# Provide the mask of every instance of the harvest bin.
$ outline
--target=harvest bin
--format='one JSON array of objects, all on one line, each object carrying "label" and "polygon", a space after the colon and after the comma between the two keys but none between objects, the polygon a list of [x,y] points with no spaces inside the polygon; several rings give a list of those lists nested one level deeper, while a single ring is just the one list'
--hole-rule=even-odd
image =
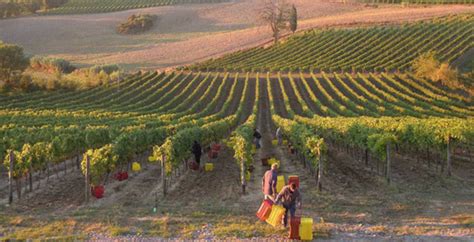
[{"label": "harvest bin", "polygon": [[289,235],[289,239],[299,240],[300,238],[299,232],[299,228],[301,223],[301,217],[297,216],[290,218],[290,226]]},{"label": "harvest bin", "polygon": [[285,210],[283,206],[279,205],[273,205],[271,211],[271,212],[267,220],[265,221],[274,227],[280,226],[282,218],[285,212]]},{"label": "harvest bin", "polygon": [[288,184],[295,183],[297,187],[298,189],[300,185],[300,181],[298,176],[294,175],[290,175],[288,178]]},{"label": "harvest bin", "polygon": [[264,221],[268,219],[271,213],[272,209],[273,202],[271,200],[267,199],[263,201],[259,209],[256,214],[258,218],[262,221]]},{"label": "harvest bin", "polygon": [[91,192],[93,196],[99,199],[103,197],[105,192],[105,190],[104,186],[100,185],[96,186],[91,187]]},{"label": "harvest bin", "polygon": [[278,176],[277,179],[277,184],[276,188],[278,193],[280,192],[285,185],[285,178],[282,174],[282,176]]},{"label": "harvest bin", "polygon": [[311,218],[302,218],[301,220],[300,229],[299,227],[300,239],[303,240],[312,240],[313,238],[313,233],[312,229],[313,223],[313,219]]},{"label": "harvest bin", "polygon": [[212,163],[205,163],[205,171],[210,172],[208,171],[213,171],[214,167],[214,164]]},{"label": "harvest bin", "polygon": [[141,165],[137,162],[133,162],[132,165],[132,171],[137,172],[141,170]]}]

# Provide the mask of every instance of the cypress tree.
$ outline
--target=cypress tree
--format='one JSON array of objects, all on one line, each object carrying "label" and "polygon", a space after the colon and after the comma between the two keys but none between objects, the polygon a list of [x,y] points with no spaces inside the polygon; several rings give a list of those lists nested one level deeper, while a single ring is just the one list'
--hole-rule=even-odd
[{"label": "cypress tree", "polygon": [[293,4],[290,12],[290,16],[289,20],[290,30],[294,33],[297,29],[297,11],[295,5]]}]

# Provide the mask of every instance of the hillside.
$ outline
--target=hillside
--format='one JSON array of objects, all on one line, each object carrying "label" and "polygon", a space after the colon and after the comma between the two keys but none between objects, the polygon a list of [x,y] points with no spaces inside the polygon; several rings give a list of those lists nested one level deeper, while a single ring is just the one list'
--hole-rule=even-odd
[{"label": "hillside", "polygon": [[[303,214],[316,218],[323,217],[326,222],[317,222],[314,226],[316,238],[348,239],[348,231],[356,232],[355,238],[367,239],[371,236],[388,236],[401,239],[450,236],[454,239],[467,234],[463,224],[468,223],[473,205],[456,206],[454,210],[445,208],[446,204],[464,203],[472,193],[472,163],[465,163],[467,145],[473,141],[472,118],[473,114],[472,101],[459,90],[452,90],[408,75],[380,74],[324,74],[294,73],[290,74],[178,72],[163,73],[145,72],[109,87],[99,87],[84,91],[63,91],[13,96],[0,96],[2,150],[13,149],[16,158],[34,151],[32,174],[33,190],[25,182],[21,201],[14,192],[12,208],[0,207],[3,220],[0,232],[8,238],[45,238],[52,235],[79,238],[154,238],[277,238],[286,232],[282,229],[273,229],[253,218],[260,201],[260,177],[266,169],[259,164],[259,158],[274,156],[283,162],[280,171],[284,175],[299,174],[307,201]],[[224,146],[217,159],[204,158],[205,162],[214,163],[215,171],[208,173],[196,173],[184,169],[182,159],[188,159],[190,142],[197,139],[205,145],[218,140],[227,143],[231,131],[233,137],[256,125],[264,136],[262,149],[252,153],[248,164],[255,167],[247,186],[248,194],[241,195],[239,177],[241,169],[233,156],[237,144]],[[323,179],[324,194],[316,191],[314,156],[304,159],[287,152],[288,148],[271,144],[276,125],[283,127],[287,139],[299,152],[310,152],[306,137],[323,137],[329,149],[324,156],[327,161]],[[84,179],[76,165],[82,158],[76,154],[91,148],[85,155],[91,158],[91,168],[105,179],[105,198],[92,200],[89,205],[84,205]],[[399,148],[393,152],[389,186],[383,181],[386,176],[384,157],[380,155],[380,145],[393,136]],[[131,161],[139,161],[144,169],[140,173],[130,171],[130,178],[121,182],[112,180],[112,174],[127,169]],[[446,144],[445,135],[457,137],[449,165],[442,159]],[[158,148],[170,151],[165,169],[152,161]],[[419,216],[426,216],[423,221],[444,221],[449,227],[439,224],[424,225],[413,231],[404,226],[419,223]],[[7,203],[8,192],[6,176],[2,175],[0,182],[1,204]],[[166,196],[162,196],[163,174],[169,190]],[[150,214],[152,207],[157,207],[161,216]],[[51,208],[60,213],[53,217],[47,217]],[[365,223],[365,227],[352,228],[353,223]],[[32,212],[36,213],[33,219],[23,220]],[[430,186],[430,198],[422,194]],[[98,164],[104,164],[109,171],[101,170]],[[447,171],[456,178],[444,178]],[[428,149],[427,153],[418,153],[419,149]],[[14,169],[28,169],[26,165]],[[42,235],[34,234],[32,227]],[[432,161],[430,157],[441,157]]]},{"label": "hillside", "polygon": [[[0,240],[121,241],[243,240],[248,241],[316,240],[333,241],[474,241],[474,114],[472,58],[474,47],[474,4],[424,4],[425,0],[409,4],[349,1],[295,0],[299,18],[297,33],[291,34],[285,30],[279,44],[273,44],[269,28],[260,19],[262,0],[138,0],[71,0],[55,14],[0,20],[0,39],[17,44],[0,44]],[[289,220],[289,228],[282,225],[281,193],[268,215],[262,212],[263,184],[272,185],[273,178],[277,180],[273,194],[298,188],[303,199],[294,202],[297,219]],[[129,18],[131,14],[150,14],[144,33],[131,35],[116,34],[118,24]],[[262,179],[273,164],[277,164],[277,177]],[[293,206],[284,198],[288,211]],[[149,4],[167,5],[148,8]]]},{"label": "hillside", "polygon": [[96,13],[111,12],[122,11],[132,9],[147,8],[163,6],[182,4],[214,3],[219,3],[227,0],[137,0],[120,1],[114,0],[70,0],[61,6],[47,11],[43,14],[53,15],[76,14],[87,14]]},{"label": "hillside", "polygon": [[[191,64],[236,51],[261,45],[272,41],[269,29],[259,19],[260,2],[253,0],[243,0],[234,2],[209,4],[199,4],[168,6],[101,14],[40,16],[4,20],[0,21],[0,39],[6,42],[15,43],[24,47],[28,54],[45,55],[66,59],[80,65],[107,64],[119,64],[125,68],[135,70],[140,68],[159,69]],[[346,4],[322,1],[306,0],[299,0],[294,2],[299,10],[300,21],[298,29],[322,28],[333,26],[352,26],[376,24],[401,23],[460,13],[473,12],[474,6],[463,6],[457,5],[403,8],[399,6],[381,6],[377,8],[366,7],[362,4]],[[116,26],[131,15],[139,13],[157,15],[159,20],[147,34],[132,37],[118,35],[115,31]]]},{"label": "hillside", "polygon": [[458,17],[444,18],[400,26],[394,26],[328,30],[324,31],[318,30],[311,31],[290,38],[280,45],[267,48],[260,47],[231,54],[215,60],[211,60],[191,67],[191,69],[216,70],[287,70],[360,71],[403,71],[409,69],[412,61],[421,53],[435,51],[441,61],[451,63],[473,47],[474,34],[472,30],[474,26],[474,16],[469,15]]}]

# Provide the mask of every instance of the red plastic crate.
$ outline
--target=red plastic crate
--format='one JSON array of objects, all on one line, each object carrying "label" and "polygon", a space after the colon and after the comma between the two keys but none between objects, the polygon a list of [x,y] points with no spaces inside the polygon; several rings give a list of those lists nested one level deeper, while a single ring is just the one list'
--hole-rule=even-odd
[{"label": "red plastic crate", "polygon": [[270,215],[273,203],[271,200],[266,199],[266,200],[263,201],[259,209],[256,214],[258,218],[262,221],[265,221],[269,216]]},{"label": "red plastic crate", "polygon": [[105,190],[104,186],[100,185],[92,187],[91,186],[91,191],[93,196],[99,199],[103,197],[105,192]]},{"label": "red plastic crate", "polygon": [[290,176],[288,182],[288,184],[295,183],[298,189],[300,186],[300,181],[298,176]]},{"label": "red plastic crate", "polygon": [[300,239],[299,233],[299,229],[301,221],[301,217],[300,216],[290,217],[290,226],[289,235],[289,239],[293,239],[298,240]]}]

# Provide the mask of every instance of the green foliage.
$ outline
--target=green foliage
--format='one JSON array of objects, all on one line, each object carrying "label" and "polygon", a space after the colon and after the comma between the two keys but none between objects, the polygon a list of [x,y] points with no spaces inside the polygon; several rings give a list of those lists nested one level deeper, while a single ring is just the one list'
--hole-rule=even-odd
[{"label": "green foliage", "polygon": [[21,157],[21,152],[17,151],[7,150],[6,155],[4,159],[4,163],[3,163],[6,169],[6,170],[10,172],[10,154],[13,154],[14,160],[14,164],[13,168],[12,177],[16,179],[23,177],[24,173],[25,173],[26,167]]},{"label": "green foliage", "polygon": [[289,119],[285,119],[277,115],[272,115],[272,118],[276,125],[282,129],[284,134],[289,140],[292,146],[302,153],[305,157],[309,159],[314,168],[317,168],[319,163],[327,150],[323,139],[321,138],[305,124],[299,123]]},{"label": "green foliage", "polygon": [[90,166],[90,177],[92,185],[100,185],[103,181],[104,176],[108,173],[115,169],[117,160],[118,160],[118,156],[114,154],[112,145],[107,145],[103,147],[98,149],[90,149],[84,154],[81,166],[83,174],[87,173],[86,172],[87,158],[89,158]]},{"label": "green foliage", "polygon": [[5,0],[0,2],[0,18],[18,17],[19,16],[31,14],[36,12],[41,9],[47,9],[54,8],[58,7],[68,1],[66,0]]},{"label": "green foliage", "polygon": [[222,68],[226,68],[240,71],[249,69],[271,71],[279,71],[309,69],[316,69],[330,72],[343,70],[363,71],[375,71],[390,70],[406,71],[411,69],[411,63],[422,53],[433,51],[439,55],[439,60],[443,63],[451,63],[464,53],[470,48],[470,38],[474,24],[474,17],[470,15],[459,15],[398,26],[348,28],[344,29],[315,30],[291,36],[283,43],[266,48],[257,47],[225,55],[221,58],[209,60],[194,65],[190,68],[196,70],[218,70]]},{"label": "green foliage", "polygon": [[156,15],[144,14],[139,14],[137,15],[133,14],[128,18],[126,22],[120,23],[117,27],[117,32],[121,34],[137,34],[145,32],[151,29],[152,28],[157,17]]},{"label": "green foliage", "polygon": [[14,86],[14,81],[19,79],[19,78],[28,65],[28,59],[24,55],[23,48],[15,45],[7,44],[0,42],[0,86],[4,87],[9,85]]}]

